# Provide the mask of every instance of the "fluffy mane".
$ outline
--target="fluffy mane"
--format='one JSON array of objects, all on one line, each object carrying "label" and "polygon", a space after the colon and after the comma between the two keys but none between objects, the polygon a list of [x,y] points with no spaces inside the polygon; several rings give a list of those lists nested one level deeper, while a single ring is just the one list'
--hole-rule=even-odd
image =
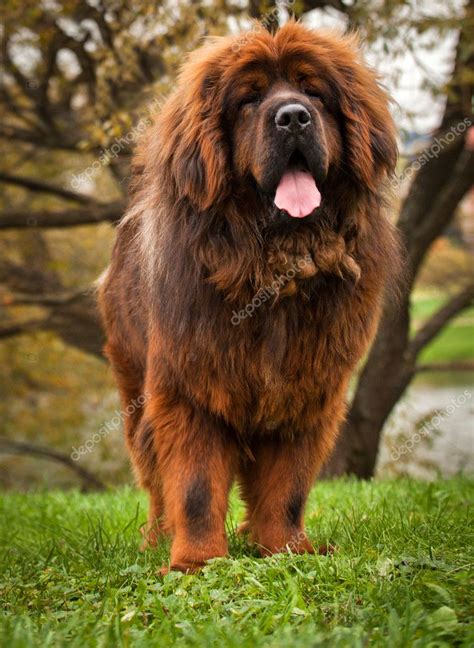
[{"label": "fluffy mane", "polygon": [[[302,258],[311,259],[307,274],[317,279],[300,287],[303,297],[310,299],[321,283],[331,284],[331,292],[349,290],[374,268],[383,272],[380,282],[396,277],[396,239],[384,213],[388,182],[396,161],[396,147],[393,122],[388,112],[388,99],[375,74],[361,62],[355,37],[331,33],[315,33],[291,21],[274,36],[262,30],[238,37],[214,38],[185,62],[174,91],[143,138],[134,158],[130,208],[120,227],[133,230],[138,255],[159,303],[183,303],[179,296],[183,290],[201,300],[203,287],[202,279],[211,284],[237,309],[279,276],[284,275]],[[270,223],[273,204],[252,185],[234,177],[224,116],[230,88],[238,82],[240,70],[254,64],[275,65],[282,57],[314,60],[314,66],[323,56],[344,136],[344,151],[340,167],[328,182],[325,203],[318,220],[291,233]],[[183,322],[182,314],[167,307],[168,317]],[[279,292],[278,298],[290,294],[295,288],[294,281],[291,288]],[[178,331],[178,321],[171,324]]]}]

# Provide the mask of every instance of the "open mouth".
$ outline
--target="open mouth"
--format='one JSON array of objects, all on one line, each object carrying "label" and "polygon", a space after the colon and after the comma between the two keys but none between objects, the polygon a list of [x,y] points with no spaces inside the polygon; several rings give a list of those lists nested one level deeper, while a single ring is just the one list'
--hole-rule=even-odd
[{"label": "open mouth", "polygon": [[309,171],[309,166],[306,158],[304,154],[300,150],[296,149],[291,155],[289,159],[287,164],[287,168],[291,169],[295,169]]},{"label": "open mouth", "polygon": [[314,210],[320,206],[321,200],[321,195],[314,178],[310,172],[308,166],[306,159],[301,152],[295,151],[289,159],[287,167],[278,184],[275,195],[274,202],[279,209],[284,210],[293,218],[303,218],[310,215]]}]

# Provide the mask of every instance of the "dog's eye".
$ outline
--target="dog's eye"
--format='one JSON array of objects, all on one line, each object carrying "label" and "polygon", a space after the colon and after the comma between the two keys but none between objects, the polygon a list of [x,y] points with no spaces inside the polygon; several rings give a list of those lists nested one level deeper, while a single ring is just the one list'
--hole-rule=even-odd
[{"label": "dog's eye", "polygon": [[303,88],[303,92],[309,97],[311,98],[318,99],[323,103],[323,99],[321,95],[317,90],[310,87],[305,87],[307,88]]},{"label": "dog's eye", "polygon": [[261,96],[257,93],[253,93],[246,96],[241,99],[239,103],[239,108],[242,108],[246,106],[255,105],[259,104],[261,100]]}]

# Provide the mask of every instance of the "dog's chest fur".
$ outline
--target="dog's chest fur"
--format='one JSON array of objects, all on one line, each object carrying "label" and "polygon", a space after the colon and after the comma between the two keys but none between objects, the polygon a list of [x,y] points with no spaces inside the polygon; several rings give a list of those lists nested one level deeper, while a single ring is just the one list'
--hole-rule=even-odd
[{"label": "dog's chest fur", "polygon": [[[347,368],[353,364],[353,353],[348,351],[347,340],[348,331],[334,317],[334,310],[325,314],[323,308],[312,301],[301,302],[297,295],[272,306],[263,303],[256,313],[235,325],[223,322],[216,322],[215,331],[203,336],[197,328],[193,337],[187,339],[189,351],[182,356],[180,382],[194,401],[224,419],[241,432],[258,431],[263,432],[305,425],[314,425],[315,419],[326,411],[333,397],[343,385]],[[331,326],[330,318],[335,320]]]}]

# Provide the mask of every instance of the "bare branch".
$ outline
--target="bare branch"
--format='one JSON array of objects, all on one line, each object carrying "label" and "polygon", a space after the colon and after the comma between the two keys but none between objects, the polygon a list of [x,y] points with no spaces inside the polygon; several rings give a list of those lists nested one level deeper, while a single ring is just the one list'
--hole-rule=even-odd
[{"label": "bare branch", "polygon": [[11,174],[0,172],[0,182],[3,182],[24,188],[36,192],[51,194],[65,199],[74,201],[80,204],[88,205],[93,204],[98,205],[97,201],[93,198],[84,194],[80,194],[46,182],[30,178],[18,176]]},{"label": "bare branch", "polygon": [[86,17],[94,21],[99,29],[103,41],[112,52],[114,51],[114,32],[110,25],[105,18],[106,10],[102,3],[97,6],[93,6],[87,3],[82,3],[78,5],[78,15],[82,17]]},{"label": "bare branch", "polygon": [[96,205],[89,208],[77,209],[68,209],[60,211],[39,210],[26,213],[23,211],[11,211],[0,214],[0,230],[16,228],[19,229],[35,227],[44,228],[59,228],[106,222],[117,223],[124,211],[126,205],[122,202],[116,202],[108,205]]},{"label": "bare branch", "polygon": [[7,306],[18,305],[35,305],[47,307],[51,307],[70,304],[76,300],[80,299],[88,291],[84,290],[72,293],[56,294],[39,294],[17,293],[10,293],[4,296],[2,300],[3,304]]},{"label": "bare branch", "polygon": [[4,36],[0,42],[0,46],[3,64],[6,70],[15,80],[18,87],[24,95],[28,97],[34,101],[35,97],[35,89],[31,86],[30,81],[20,70],[14,63],[10,56],[8,39]]},{"label": "bare branch", "polygon": [[427,247],[440,235],[451,221],[456,210],[460,202],[472,186],[472,179],[474,176],[474,152],[464,148],[461,152],[450,175],[450,180],[438,195],[437,199],[431,210],[428,218],[423,219],[415,234],[415,238],[424,241],[424,245]]},{"label": "bare branch", "polygon": [[44,330],[48,328],[49,320],[47,317],[42,319],[35,319],[19,322],[12,323],[8,325],[0,326],[0,339],[5,339],[19,335]]},{"label": "bare branch", "polygon": [[408,353],[414,357],[430,342],[435,338],[449,321],[463,310],[471,305],[474,299],[474,283],[465,288],[451,299],[428,320],[415,335],[410,342],[407,349]]},{"label": "bare branch", "polygon": [[[0,339],[4,339],[18,335],[32,333],[39,331],[51,331],[57,334],[66,344],[74,346],[82,351],[93,355],[102,361],[104,360],[103,347],[105,341],[96,302],[95,290],[91,288],[71,296],[64,294],[39,295],[37,299],[29,295],[24,296],[22,303],[26,304],[43,306],[50,309],[47,316],[43,319],[29,320],[25,322],[16,322],[12,321],[0,328]],[[8,297],[5,304],[8,305]]]},{"label": "bare branch", "polygon": [[474,361],[458,361],[456,362],[428,363],[423,364],[416,366],[415,370],[418,372],[445,371],[465,371],[469,372],[474,371]]},{"label": "bare branch", "polygon": [[[34,116],[34,114],[30,107],[25,108],[16,102],[11,95],[6,82],[2,82],[0,78],[0,97],[5,104],[10,114],[25,122],[26,126],[33,129],[35,131],[40,128]],[[27,115],[28,111],[32,113],[32,116]]]},{"label": "bare branch", "polygon": [[81,79],[86,82],[91,102],[95,101],[96,91],[96,64],[86,49],[86,45],[89,38],[89,33],[79,40],[71,37],[63,30],[60,24],[56,21],[54,26],[63,45],[75,53],[80,65],[82,72]]},{"label": "bare branch", "polygon": [[74,141],[69,140],[65,134],[58,136],[38,130],[37,131],[19,128],[3,123],[0,127],[0,138],[22,142],[35,146],[39,148],[73,151],[77,153],[78,150]]},{"label": "bare branch", "polygon": [[29,455],[51,460],[58,462],[72,469],[81,479],[83,483],[83,488],[87,490],[105,490],[105,486],[103,482],[93,474],[80,465],[69,456],[56,450],[21,441],[16,441],[0,439],[0,453],[19,455]]}]

